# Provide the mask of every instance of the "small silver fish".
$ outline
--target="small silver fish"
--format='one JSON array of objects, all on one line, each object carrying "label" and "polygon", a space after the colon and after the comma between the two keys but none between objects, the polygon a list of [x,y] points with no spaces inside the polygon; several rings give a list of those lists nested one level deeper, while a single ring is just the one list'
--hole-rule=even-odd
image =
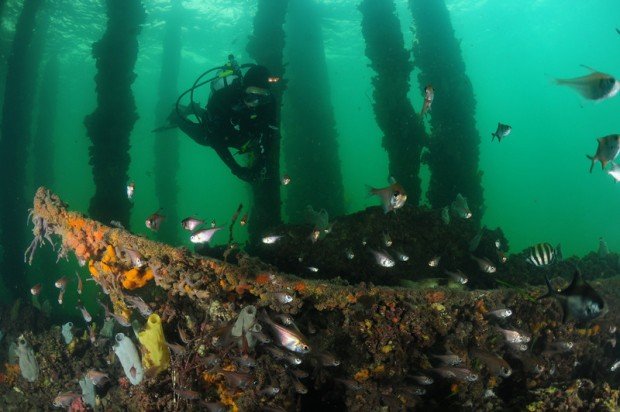
[{"label": "small silver fish", "polygon": [[610,368],[610,371],[614,372],[614,371],[618,370],[619,367],[620,369],[620,360],[616,361]]},{"label": "small silver fish", "polygon": [[382,236],[382,241],[384,246],[387,247],[391,247],[393,243],[391,238],[388,232],[387,231],[383,231]]},{"label": "small silver fish", "polygon": [[574,345],[575,344],[571,341],[555,341],[548,344],[546,349],[545,352],[550,353],[560,353],[567,352],[573,349]]},{"label": "small silver fish", "polygon": [[311,348],[306,342],[304,337],[296,331],[277,324],[271,320],[265,311],[262,312],[262,320],[270,326],[274,335],[277,339],[279,344],[283,347],[293,352],[304,353],[310,352]]},{"label": "small silver fish", "polygon": [[64,276],[62,276],[62,277],[55,281],[55,287],[59,289],[63,289],[66,287],[67,283],[67,278]]},{"label": "small silver fish", "polygon": [[433,85],[429,84],[425,86],[425,91],[424,89],[425,94],[424,98],[423,107],[421,111],[420,118],[424,118],[427,113],[431,111],[431,107],[434,99],[434,90]]},{"label": "small silver fish", "polygon": [[88,327],[90,343],[95,344],[97,340],[96,329],[96,325],[93,323],[91,323]]},{"label": "small silver fish", "polygon": [[345,248],[345,254],[348,260],[350,260],[354,259],[355,255],[352,249],[351,248],[347,248],[346,250]]},{"label": "small silver fish", "polygon": [[124,295],[124,299],[128,306],[134,309],[136,309],[140,312],[142,316],[146,317],[150,316],[153,312],[151,308],[141,297],[128,295]]},{"label": "small silver fish", "polygon": [[283,236],[281,235],[272,235],[270,236],[266,236],[262,238],[262,243],[267,244],[273,244],[280,240]]},{"label": "small silver fish", "polygon": [[530,342],[531,338],[526,335],[514,330],[508,330],[497,327],[497,329],[504,337],[507,342],[512,343],[526,343]]},{"label": "small silver fish", "polygon": [[507,308],[501,308],[503,309],[499,309],[488,312],[487,315],[493,317],[500,319],[503,319],[509,317],[513,314],[512,310]]},{"label": "small silver fish", "polygon": [[495,273],[497,268],[495,266],[492,262],[485,258],[479,258],[473,255],[470,255],[472,259],[478,263],[479,268],[483,271],[487,273]]},{"label": "small silver fish", "polygon": [[279,303],[285,304],[289,303],[293,301],[293,296],[287,293],[281,292],[274,292],[272,294]]},{"label": "small silver fish", "polygon": [[76,270],[75,274],[77,279],[77,293],[81,295],[82,293],[83,287],[83,283],[81,277],[80,277],[78,272]]},{"label": "small silver fish", "polygon": [[57,407],[68,408],[76,398],[80,397],[82,395],[72,392],[66,392],[64,393],[60,393],[54,398],[53,402],[53,406]]},{"label": "small silver fish", "polygon": [[452,280],[456,282],[465,285],[468,281],[468,279],[466,275],[460,270],[458,270],[455,272],[445,270],[444,273],[448,275]]},{"label": "small silver fish", "polygon": [[210,224],[211,228],[215,228],[216,226],[216,220],[214,219],[213,218]]},{"label": "small silver fish", "polygon": [[498,238],[497,241],[496,239],[494,243],[496,248],[496,249],[500,249],[501,247],[501,242]]},{"label": "small silver fish", "polygon": [[190,241],[193,243],[206,243],[210,241],[213,235],[224,227],[213,227],[206,229],[202,229],[195,232],[190,236]]},{"label": "small silver fish", "polygon": [[497,136],[498,142],[501,142],[501,139],[507,136],[511,133],[512,128],[508,125],[500,123],[498,123],[497,128],[497,130],[493,133],[491,133],[492,137],[492,142]]},{"label": "small silver fish", "polygon": [[409,376],[409,378],[410,378],[420,385],[430,385],[434,383],[433,379],[427,376],[423,375],[417,375],[413,376]]},{"label": "small silver fish", "polygon": [[310,240],[311,238],[312,243],[317,243],[315,242],[319,240],[321,234],[321,230],[314,228],[310,235]]},{"label": "small silver fish", "polygon": [[[275,320],[283,325],[292,325],[294,322],[293,318],[288,314],[280,313],[278,314],[274,314],[273,317]],[[292,296],[291,299],[292,301]]]},{"label": "small silver fish", "polygon": [[134,195],[135,187],[135,182],[131,182],[126,186],[126,190],[127,198],[130,200],[132,200]]},{"label": "small silver fish", "polygon": [[296,355],[292,353],[285,353],[285,357],[284,355],[285,360],[289,362],[292,365],[299,365],[302,363],[302,359],[300,358]]},{"label": "small silver fish", "polygon": [[492,353],[478,349],[471,349],[470,354],[484,363],[489,371],[494,375],[499,376],[506,378],[512,374],[512,370],[508,363],[502,358]]},{"label": "small silver fish", "polygon": [[77,307],[81,312],[84,319],[87,323],[90,323],[92,321],[92,317],[90,314],[80,301],[78,301],[78,305]]},{"label": "small silver fish", "polygon": [[582,77],[567,79],[556,79],[556,84],[569,86],[575,90],[585,98],[591,100],[604,100],[615,96],[620,90],[620,83],[613,76],[598,71],[588,66],[582,65],[583,68],[589,69],[592,73]]},{"label": "small silver fish", "polygon": [[386,268],[390,268],[394,266],[395,262],[393,258],[385,251],[378,251],[369,248],[369,250],[373,255],[374,256],[377,263],[381,266]]},{"label": "small silver fish", "polygon": [[466,198],[459,193],[458,193],[455,200],[452,202],[451,207],[452,212],[457,216],[464,219],[468,219],[472,217],[472,213],[469,208]]},{"label": "small silver fish", "polygon": [[291,178],[288,174],[284,174],[281,178],[281,184],[284,186],[286,186],[291,183]]},{"label": "small silver fish", "polygon": [[473,382],[478,380],[478,375],[465,368],[460,368],[444,366],[444,367],[429,369],[433,372],[444,378],[449,379],[455,379],[459,381]]},{"label": "small silver fish", "polygon": [[369,190],[372,195],[376,195],[380,198],[383,208],[385,214],[389,212],[403,207],[407,199],[407,195],[403,187],[399,184],[392,178],[390,180],[391,185],[387,187],[379,189],[369,187]]},{"label": "small silver fish", "polygon": [[436,255],[428,262],[428,266],[431,267],[438,267],[439,263],[440,263],[441,257],[440,255]]},{"label": "small silver fish", "polygon": [[191,340],[186,331],[182,328],[180,324],[177,324],[177,330],[180,338],[183,343],[188,344],[192,341]]},{"label": "small silver fish", "polygon": [[448,353],[448,354],[441,355],[431,354],[432,357],[440,361],[443,365],[450,366],[455,366],[460,364],[463,363],[463,359],[459,356],[455,354]]},{"label": "small silver fish", "polygon": [[110,311],[107,305],[98,300],[99,305],[102,306],[105,312],[105,317],[108,318],[113,317],[121,326],[126,327],[130,327],[131,325],[128,319],[127,319],[122,316]]},{"label": "small silver fish", "polygon": [[280,392],[280,390],[278,387],[272,386],[268,386],[259,391],[258,395],[270,396],[274,396]]},{"label": "small silver fish", "polygon": [[409,260],[409,256],[406,254],[401,250],[398,249],[393,251],[399,261],[406,262]]},{"label": "small silver fish", "polygon": [[43,286],[39,283],[32,287],[30,291],[33,296],[37,296],[40,294],[42,287]]},{"label": "small silver fish", "polygon": [[101,372],[94,369],[89,369],[86,374],[86,378],[88,379],[96,386],[102,385],[103,383],[109,379],[109,377],[107,373]]},{"label": "small silver fish", "polygon": [[592,171],[596,161],[599,161],[603,170],[604,170],[607,164],[614,161],[620,152],[620,135],[615,134],[613,135],[609,135],[597,139],[598,145],[596,152],[594,156],[587,156],[591,161],[590,174]]},{"label": "small silver fish", "polygon": [[334,378],[334,382],[335,381],[342,384],[343,385],[348,389],[354,391],[358,391],[362,389],[362,385],[354,379],[350,379]]},{"label": "small silver fish", "polygon": [[319,272],[319,268],[314,266],[308,266],[307,268],[309,272],[315,273]]},{"label": "small silver fish", "polygon": [[66,288],[61,288],[59,292],[58,299],[58,303],[62,305],[64,298],[64,296]]},{"label": "small silver fish", "polygon": [[329,367],[334,367],[339,366],[341,362],[333,355],[329,353],[325,352],[322,352],[315,354],[322,366]]},{"label": "small silver fish", "polygon": [[183,346],[178,344],[166,342],[166,344],[172,353],[176,355],[177,356],[181,356],[185,355],[187,351],[186,350]]},{"label": "small silver fish", "polygon": [[145,221],[145,224],[147,228],[153,231],[158,231],[160,227],[162,220],[166,217],[164,216],[159,214],[159,209],[158,211],[149,216]]},{"label": "small silver fish", "polygon": [[143,257],[138,251],[130,249],[125,249],[125,251],[130,260],[131,264],[136,268],[140,268],[144,266],[146,263]]},{"label": "small silver fish", "polygon": [[194,231],[198,226],[203,225],[205,221],[203,220],[191,217],[187,217],[181,221],[182,227],[186,230],[190,231]]}]

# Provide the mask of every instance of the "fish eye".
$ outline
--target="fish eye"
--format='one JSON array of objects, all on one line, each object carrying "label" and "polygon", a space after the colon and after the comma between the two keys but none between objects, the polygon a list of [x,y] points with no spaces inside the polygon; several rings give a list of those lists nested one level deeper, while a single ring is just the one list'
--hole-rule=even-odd
[{"label": "fish eye", "polygon": [[400,194],[401,193],[397,190],[396,189],[393,193],[393,197],[398,197]]}]

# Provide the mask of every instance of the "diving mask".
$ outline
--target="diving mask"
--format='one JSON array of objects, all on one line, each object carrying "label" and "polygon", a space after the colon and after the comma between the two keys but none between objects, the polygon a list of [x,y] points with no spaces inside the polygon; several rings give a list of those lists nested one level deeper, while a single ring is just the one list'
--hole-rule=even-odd
[{"label": "diving mask", "polygon": [[269,100],[271,93],[266,89],[254,86],[250,86],[245,89],[244,103],[250,107],[255,107],[266,104]]}]

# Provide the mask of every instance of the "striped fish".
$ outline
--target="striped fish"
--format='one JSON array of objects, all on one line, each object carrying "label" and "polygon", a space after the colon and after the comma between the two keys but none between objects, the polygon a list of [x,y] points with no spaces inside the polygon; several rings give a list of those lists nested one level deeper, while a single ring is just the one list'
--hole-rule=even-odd
[{"label": "striped fish", "polygon": [[529,255],[526,259],[526,261],[538,267],[546,266],[552,263],[556,260],[557,253],[556,249],[551,244],[547,243],[540,243],[531,247],[530,250]]}]

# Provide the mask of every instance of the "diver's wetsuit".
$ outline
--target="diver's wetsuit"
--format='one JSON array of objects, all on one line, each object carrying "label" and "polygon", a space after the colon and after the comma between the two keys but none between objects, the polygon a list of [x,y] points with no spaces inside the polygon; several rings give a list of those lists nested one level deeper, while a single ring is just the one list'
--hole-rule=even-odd
[{"label": "diver's wetsuit", "polygon": [[[202,117],[202,124],[195,123],[186,118],[180,119],[179,128],[199,144],[212,147],[224,162],[236,176],[245,181],[252,181],[260,178],[266,171],[266,155],[265,150],[270,146],[269,141],[276,130],[276,107],[275,100],[272,95],[266,96],[264,102],[256,107],[248,107],[243,100],[245,95],[244,88],[239,81],[220,89],[213,91],[207,104],[206,109],[197,114]],[[254,154],[251,167],[241,166],[234,158],[230,152],[229,148],[233,148],[243,152],[249,151]]]}]

